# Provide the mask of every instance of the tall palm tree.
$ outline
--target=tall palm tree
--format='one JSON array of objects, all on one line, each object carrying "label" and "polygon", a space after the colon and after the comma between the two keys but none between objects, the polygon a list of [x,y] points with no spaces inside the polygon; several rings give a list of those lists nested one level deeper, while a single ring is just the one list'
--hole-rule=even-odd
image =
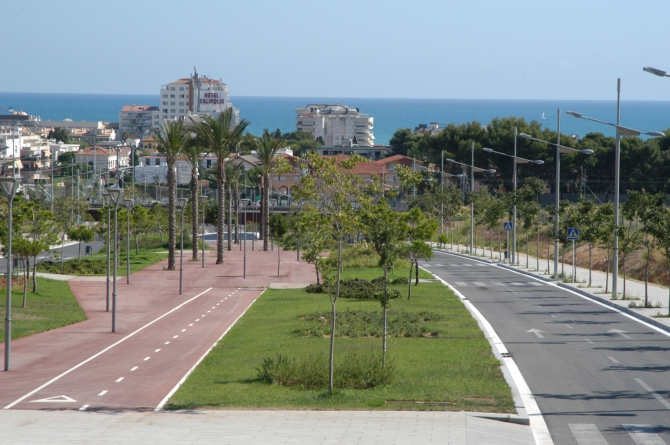
[{"label": "tall palm tree", "polygon": [[216,264],[222,264],[224,260],[225,190],[225,159],[232,152],[237,150],[244,137],[244,132],[249,123],[246,119],[242,119],[237,125],[233,125],[234,119],[233,108],[229,108],[215,118],[204,114],[198,122],[191,119],[193,130],[204,147],[217,156],[217,192],[218,196],[217,245],[217,257]]},{"label": "tall palm tree", "polygon": [[255,146],[261,165],[261,231],[263,242],[263,250],[267,251],[269,246],[269,223],[270,183],[270,173],[273,168],[273,161],[277,154],[278,149],[284,144],[284,140],[280,138],[275,138],[265,129],[262,136],[256,139]]},{"label": "tall palm tree", "polygon": [[166,157],[167,169],[168,199],[168,270],[175,270],[176,219],[176,177],[175,164],[178,157],[180,156],[190,137],[184,125],[183,118],[175,121],[164,121],[158,128],[153,130],[158,152]]},{"label": "tall palm tree", "polygon": [[[244,168],[243,163],[232,160],[225,164],[226,173],[226,188],[229,194],[228,231],[228,250],[232,249],[231,239],[232,225],[232,214],[239,215],[239,200],[237,199],[238,195],[240,181]],[[238,239],[237,226],[235,230],[236,234],[236,244]]]},{"label": "tall palm tree", "polygon": [[194,138],[189,140],[183,151],[183,155],[189,163],[191,167],[191,179],[189,184],[191,193],[191,221],[192,231],[191,235],[192,241],[192,261],[199,261],[198,237],[199,219],[198,179],[199,175],[199,164],[201,160],[201,154],[204,150],[198,139]]}]

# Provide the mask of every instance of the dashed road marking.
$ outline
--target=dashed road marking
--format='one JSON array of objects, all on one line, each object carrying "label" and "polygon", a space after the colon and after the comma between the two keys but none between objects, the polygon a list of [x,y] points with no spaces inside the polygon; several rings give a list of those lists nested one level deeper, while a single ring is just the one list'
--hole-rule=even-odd
[{"label": "dashed road marking", "polygon": [[105,395],[108,391],[109,390],[104,390],[98,394],[98,396],[102,396]]},{"label": "dashed road marking", "polygon": [[201,320],[199,319],[194,320],[197,322]]},{"label": "dashed road marking", "polygon": [[114,382],[119,383],[124,380],[124,377],[121,377],[119,378]]},{"label": "dashed road marking", "polygon": [[640,379],[639,378],[635,378],[636,381],[662,404],[668,409],[670,410],[670,402],[669,402],[661,396],[644,382]]},{"label": "dashed road marking", "polygon": [[472,283],[476,285],[474,286],[481,287],[487,287],[487,285],[485,283],[481,282],[474,282]]},{"label": "dashed road marking", "polygon": [[464,282],[455,282],[456,285],[462,287],[467,287],[468,285]]},{"label": "dashed road marking", "polygon": [[170,344],[170,341],[166,341],[168,342],[165,342],[165,346],[166,345]]},{"label": "dashed road marking", "polygon": [[623,424],[624,429],[626,430],[637,445],[666,445],[665,441],[655,432],[654,428],[649,425],[645,425]]},{"label": "dashed road marking", "polygon": [[185,332],[186,330],[187,329],[182,329],[181,332]]},{"label": "dashed road marking", "polygon": [[189,327],[193,326],[193,323],[192,323],[188,325]]},{"label": "dashed road marking", "polygon": [[81,411],[87,410],[86,409],[90,406],[88,405],[84,405],[80,408],[78,409]]},{"label": "dashed road marking", "polygon": [[607,358],[611,361],[616,364],[620,364],[620,362],[618,360],[611,356],[607,356]]},{"label": "dashed road marking", "polygon": [[138,366],[134,366],[134,367],[130,369],[131,372],[136,370],[137,368],[138,370]]},{"label": "dashed road marking", "polygon": [[146,357],[145,356],[144,361],[148,361],[150,358],[151,357]]},{"label": "dashed road marking", "polygon": [[178,338],[178,335],[174,335],[176,336],[173,336],[173,340],[174,339]]},{"label": "dashed road marking", "polygon": [[568,324],[564,325],[569,329],[573,329],[574,328],[570,325]]},{"label": "dashed road marking", "polygon": [[160,348],[155,350],[156,353],[162,350]]},{"label": "dashed road marking", "polygon": [[600,432],[595,424],[568,424],[575,438],[579,445],[608,445],[606,441]]}]

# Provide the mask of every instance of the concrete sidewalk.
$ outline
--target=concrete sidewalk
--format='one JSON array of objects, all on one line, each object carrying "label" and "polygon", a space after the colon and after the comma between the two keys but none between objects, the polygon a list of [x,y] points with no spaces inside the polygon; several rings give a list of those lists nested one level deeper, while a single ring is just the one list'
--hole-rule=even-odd
[{"label": "concrete sidewalk", "polygon": [[291,444],[354,444],[369,445],[385,443],[398,445],[435,444],[482,445],[529,445],[534,443],[529,427],[515,424],[480,418],[463,412],[351,411],[241,411],[235,410],[146,413],[130,412],[16,411],[0,412],[1,443],[5,444],[48,443],[53,445],[127,443],[158,444],[266,444],[270,445]]}]

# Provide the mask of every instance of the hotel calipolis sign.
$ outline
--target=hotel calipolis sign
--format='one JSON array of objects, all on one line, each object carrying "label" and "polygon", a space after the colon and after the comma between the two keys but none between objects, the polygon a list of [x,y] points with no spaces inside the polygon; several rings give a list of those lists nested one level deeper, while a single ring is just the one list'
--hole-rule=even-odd
[{"label": "hotel calipolis sign", "polygon": [[222,92],[207,90],[201,90],[199,93],[199,110],[202,112],[221,112],[225,110],[225,98]]}]

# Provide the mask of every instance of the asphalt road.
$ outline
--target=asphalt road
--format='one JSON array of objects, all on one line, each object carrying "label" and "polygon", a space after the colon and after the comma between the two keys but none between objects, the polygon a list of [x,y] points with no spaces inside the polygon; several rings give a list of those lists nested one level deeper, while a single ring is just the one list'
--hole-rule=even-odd
[{"label": "asphalt road", "polygon": [[535,397],[555,444],[602,445],[670,445],[670,355],[670,337],[642,323],[590,300],[548,283],[494,265],[436,251],[435,258],[423,266],[459,290],[489,321],[510,352]]},{"label": "asphalt road", "polygon": [[[68,245],[63,247],[63,256],[64,260],[78,258],[79,254],[79,244]],[[105,244],[101,242],[93,242],[91,243],[82,243],[81,248],[81,257],[84,258],[87,245],[93,247],[93,253],[97,253]],[[48,252],[44,252],[38,256],[38,263],[46,259],[53,258],[52,254],[56,253],[60,259],[61,251],[61,247],[55,247]],[[0,273],[6,272],[7,265],[5,257],[0,257]],[[31,267],[33,262],[31,258]]]}]

